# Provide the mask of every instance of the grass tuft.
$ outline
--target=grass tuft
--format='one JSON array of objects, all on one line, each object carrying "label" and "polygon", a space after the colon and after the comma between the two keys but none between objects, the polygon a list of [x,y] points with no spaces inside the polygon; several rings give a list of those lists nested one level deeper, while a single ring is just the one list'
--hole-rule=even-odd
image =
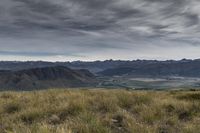
[{"label": "grass tuft", "polygon": [[36,110],[37,111],[34,111],[26,112],[21,115],[20,116],[21,120],[26,124],[32,124],[37,121],[38,121],[46,117],[44,113],[45,112],[41,112]]},{"label": "grass tuft", "polygon": [[200,101],[200,93],[196,93],[192,94],[185,94],[177,97],[178,99],[187,100],[196,100]]},{"label": "grass tuft", "polygon": [[4,107],[4,113],[8,113],[9,114],[19,112],[21,109],[21,105],[19,103],[13,102],[11,103],[9,103],[5,105],[4,105],[3,109]]}]

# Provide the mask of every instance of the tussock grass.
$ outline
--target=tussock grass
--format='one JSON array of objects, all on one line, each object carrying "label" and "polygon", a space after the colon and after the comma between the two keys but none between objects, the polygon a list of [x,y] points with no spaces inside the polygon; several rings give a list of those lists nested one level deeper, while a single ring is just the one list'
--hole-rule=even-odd
[{"label": "tussock grass", "polygon": [[179,99],[188,100],[199,100],[200,102],[200,93],[193,93],[189,94],[185,95],[186,94],[178,96]]},{"label": "tussock grass", "polygon": [[51,89],[53,90],[26,92],[0,92],[0,133],[197,133],[200,129],[200,91],[176,91],[172,92],[142,91],[114,90],[103,90],[105,89],[97,90],[63,90]]},{"label": "tussock grass", "polygon": [[12,103],[8,103],[3,106],[4,112],[5,113],[11,114],[12,113],[19,112],[21,109],[21,105],[19,103],[13,102]]}]

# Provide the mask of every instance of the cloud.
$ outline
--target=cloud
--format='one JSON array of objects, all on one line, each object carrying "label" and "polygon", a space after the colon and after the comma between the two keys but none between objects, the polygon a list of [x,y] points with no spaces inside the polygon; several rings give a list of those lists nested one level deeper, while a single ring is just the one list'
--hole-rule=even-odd
[{"label": "cloud", "polygon": [[71,53],[57,53],[43,52],[28,52],[14,51],[0,51],[0,55],[17,55],[21,56],[21,55],[25,56],[29,56],[42,57],[47,56],[45,57],[52,56],[68,56],[72,57],[72,56],[76,57],[80,57],[80,55],[74,55]]},{"label": "cloud", "polygon": [[[183,46],[187,45],[192,48],[199,47],[200,39],[199,40],[200,26],[199,20],[200,14],[199,9],[200,2],[196,0],[115,0],[33,0],[0,0],[0,55],[33,56],[37,55],[42,56],[61,55],[68,56],[73,55],[81,55],[91,60],[93,55],[102,59],[113,58],[112,55],[104,54],[105,51],[114,53],[117,52],[128,58],[133,58],[140,57],[138,55],[152,55],[153,59],[152,48],[153,47],[159,50],[173,49],[174,47],[178,47],[184,51],[186,51]],[[190,50],[185,57],[192,57],[200,55],[196,51],[194,56]],[[180,58],[180,56],[173,55],[173,58]],[[167,57],[167,51],[163,57]],[[139,49],[142,53],[137,53]],[[145,50],[150,46],[150,49]],[[132,54],[134,52],[139,54]]]}]

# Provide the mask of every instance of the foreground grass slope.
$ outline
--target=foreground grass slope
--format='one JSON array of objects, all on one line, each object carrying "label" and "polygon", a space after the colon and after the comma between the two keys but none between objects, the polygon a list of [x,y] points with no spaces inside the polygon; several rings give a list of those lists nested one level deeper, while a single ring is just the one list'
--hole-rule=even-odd
[{"label": "foreground grass slope", "polygon": [[144,91],[109,90],[58,90],[54,90],[31,92],[0,92],[0,133],[198,133],[200,130],[200,92],[196,91],[172,91],[168,92]]}]

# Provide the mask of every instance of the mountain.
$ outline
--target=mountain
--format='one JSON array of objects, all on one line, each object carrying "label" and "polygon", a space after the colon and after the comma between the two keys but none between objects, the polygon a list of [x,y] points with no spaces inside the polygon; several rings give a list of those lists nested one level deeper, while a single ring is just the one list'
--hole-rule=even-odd
[{"label": "mountain", "polygon": [[80,61],[68,62],[54,62],[36,61],[27,61],[23,62],[17,61],[0,61],[0,70],[15,70],[13,71],[19,70],[35,68],[51,67],[58,66],[64,66],[68,67],[72,69],[87,69],[92,72],[95,73],[102,71],[109,68],[113,68],[120,65],[124,63],[124,61],[120,61],[106,60],[107,61],[103,61],[85,62]]},{"label": "mountain", "polygon": [[0,64],[0,70],[19,71],[26,69],[40,68],[49,67],[62,66],[77,70],[82,69],[86,69],[96,75],[109,76],[117,76],[115,75],[121,76],[125,75],[136,76],[173,76],[194,77],[200,77],[200,59],[192,60],[183,59],[181,60],[168,60],[164,61],[150,60],[136,60],[130,61],[112,60],[84,62],[83,61],[65,62],[51,62],[35,61],[37,62],[31,61],[24,62],[10,61],[1,61]]},{"label": "mountain", "polygon": [[107,69],[103,71],[98,73],[99,74],[105,76],[121,76],[125,75],[137,77],[141,76],[144,77],[153,77],[172,76],[191,77],[200,77],[200,60],[189,60],[183,59],[185,60],[177,61],[146,61],[132,65],[123,65],[115,68]]},{"label": "mountain", "polygon": [[0,71],[0,83],[1,89],[7,89],[11,88],[13,89],[22,90],[20,89],[26,90],[41,89],[59,87],[59,88],[74,87],[80,87],[91,86],[96,84],[96,80],[94,75],[87,70],[83,69],[77,70],[73,70],[67,67],[61,66],[53,66],[55,67],[50,67],[36,68],[23,70],[15,71],[10,71],[6,70],[4,71]]}]

